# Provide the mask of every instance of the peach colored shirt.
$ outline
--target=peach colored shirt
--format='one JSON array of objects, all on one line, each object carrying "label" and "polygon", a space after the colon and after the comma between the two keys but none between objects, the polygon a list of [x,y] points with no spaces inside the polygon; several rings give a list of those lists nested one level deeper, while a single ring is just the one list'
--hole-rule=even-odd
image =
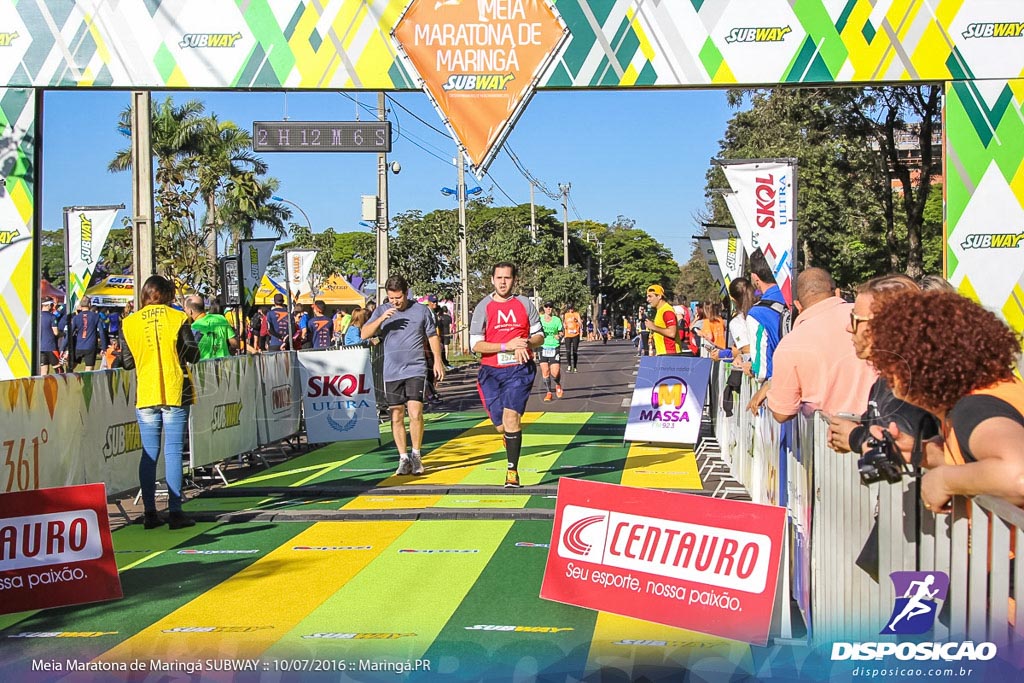
[{"label": "peach colored shirt", "polygon": [[829,415],[844,412],[860,415],[865,411],[870,389],[877,377],[875,370],[865,361],[857,358],[850,333],[846,331],[853,305],[834,296],[808,307],[797,317],[792,331],[783,338],[775,350],[773,358],[773,374],[767,397],[768,407],[777,414],[796,415],[804,403]]}]

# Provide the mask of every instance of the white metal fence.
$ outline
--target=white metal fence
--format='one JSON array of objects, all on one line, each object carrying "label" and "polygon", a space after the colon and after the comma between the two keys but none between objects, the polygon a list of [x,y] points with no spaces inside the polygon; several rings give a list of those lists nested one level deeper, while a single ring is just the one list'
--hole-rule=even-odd
[{"label": "white metal fence", "polygon": [[[1024,605],[1021,600],[1024,583],[1024,566],[1015,560],[1016,549],[1024,548],[1024,510],[994,497],[955,498],[951,514],[933,514],[922,509],[916,480],[906,478],[899,484],[861,484],[855,454],[838,454],[827,445],[828,422],[819,414],[800,415],[794,422],[792,445],[779,457],[779,426],[765,408],[753,416],[746,408],[755,386],[745,377],[731,416],[726,416],[720,400],[714,416],[716,438],[731,475],[746,487],[755,503],[776,504],[784,500],[790,522],[790,561],[787,570],[788,589],[779,605],[788,608],[788,594],[793,595],[814,642],[891,639],[879,634],[893,608],[895,596],[890,571],[942,571],[950,577],[949,593],[933,632],[934,639],[988,641],[999,645],[1000,656],[1024,664]],[[878,515],[878,583],[855,563]],[[729,367],[721,363],[718,386],[722,386]]]}]

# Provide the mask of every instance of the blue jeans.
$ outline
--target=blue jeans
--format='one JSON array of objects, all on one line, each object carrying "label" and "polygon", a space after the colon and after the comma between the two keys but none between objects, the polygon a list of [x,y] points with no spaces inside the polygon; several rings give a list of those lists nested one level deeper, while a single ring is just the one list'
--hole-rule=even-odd
[{"label": "blue jeans", "polygon": [[160,453],[162,439],[165,464],[165,477],[168,488],[170,511],[181,511],[182,507],[181,493],[184,438],[187,426],[189,407],[165,406],[159,407],[140,408],[136,410],[143,450],[139,466],[139,478],[144,508],[148,511],[155,511],[156,468]]}]

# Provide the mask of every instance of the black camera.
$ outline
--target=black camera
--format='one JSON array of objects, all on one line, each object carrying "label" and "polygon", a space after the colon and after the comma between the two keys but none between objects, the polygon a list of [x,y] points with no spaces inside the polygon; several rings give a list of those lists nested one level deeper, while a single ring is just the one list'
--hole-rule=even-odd
[{"label": "black camera", "polygon": [[867,441],[869,448],[858,461],[858,469],[862,483],[866,485],[872,484],[883,480],[891,484],[899,483],[904,475],[909,475],[913,472],[903,458],[901,452],[890,433],[886,430],[882,430],[882,439],[877,439],[872,436]]}]

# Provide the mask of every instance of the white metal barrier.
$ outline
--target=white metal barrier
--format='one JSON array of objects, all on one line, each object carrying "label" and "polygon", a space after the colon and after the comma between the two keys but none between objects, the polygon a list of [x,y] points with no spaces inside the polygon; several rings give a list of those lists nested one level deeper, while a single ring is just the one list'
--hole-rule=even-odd
[{"label": "white metal barrier", "polygon": [[[780,461],[774,420],[763,412],[756,417],[745,409],[755,386],[745,377],[731,416],[726,416],[720,402],[715,415],[715,433],[725,462],[734,478],[746,487],[754,501],[772,505],[774,492],[786,490],[791,545],[786,579],[814,642],[881,641],[895,638],[879,634],[892,611],[896,597],[889,573],[897,571],[942,571],[950,577],[949,593],[931,636],[936,640],[966,640],[996,642],[1001,658],[1024,666],[1024,563],[1015,561],[1016,550],[1024,547],[1024,511],[995,497],[955,498],[952,513],[937,515],[922,510],[916,479],[905,478],[900,484],[863,485],[858,474],[856,454],[838,454],[827,445],[828,422],[819,414],[801,415],[795,419],[792,449],[786,455],[786,480],[776,489]],[[855,563],[878,515],[878,583]],[[720,383],[722,387],[729,368],[722,363]]]}]

